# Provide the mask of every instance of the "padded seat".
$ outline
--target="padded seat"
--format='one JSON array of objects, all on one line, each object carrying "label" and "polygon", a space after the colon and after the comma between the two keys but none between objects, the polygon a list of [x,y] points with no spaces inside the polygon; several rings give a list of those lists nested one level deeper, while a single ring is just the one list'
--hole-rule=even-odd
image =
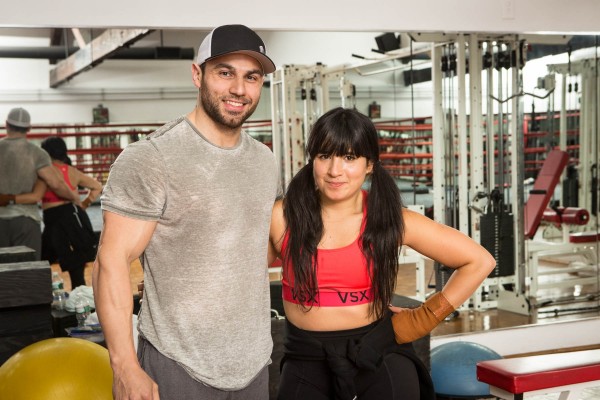
[{"label": "padded seat", "polygon": [[596,242],[600,240],[600,233],[592,232],[579,232],[575,233],[570,233],[569,238],[570,243],[591,243]]},{"label": "padded seat", "polygon": [[554,391],[560,391],[560,387],[588,382],[600,381],[600,349],[564,353],[483,361],[477,364],[477,379],[488,384],[513,394],[519,394],[553,388],[558,388]]}]

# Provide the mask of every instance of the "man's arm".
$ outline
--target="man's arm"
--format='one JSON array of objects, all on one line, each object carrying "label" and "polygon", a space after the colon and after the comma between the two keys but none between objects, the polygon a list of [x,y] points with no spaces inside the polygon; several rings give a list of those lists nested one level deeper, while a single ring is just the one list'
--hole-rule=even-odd
[{"label": "man's arm", "polygon": [[139,220],[104,211],[103,216],[104,221],[98,252],[93,271],[93,286],[96,309],[103,331],[110,356],[110,360],[113,371],[113,393],[115,400],[138,399],[158,399],[158,386],[141,368],[137,359],[133,342],[132,323],[133,304],[130,277],[130,264],[141,255],[151,238],[156,226],[156,222]]},{"label": "man's arm", "polygon": [[79,196],[77,192],[71,190],[65,182],[61,175],[54,167],[50,165],[41,168],[37,170],[38,175],[41,179],[45,181],[49,188],[59,196],[74,203],[75,204],[81,206],[81,201]]},{"label": "man's arm", "polygon": [[34,186],[32,192],[13,195],[0,194],[0,206],[5,206],[11,204],[36,204],[42,199],[47,187],[44,181],[38,178]]},{"label": "man's arm", "polygon": [[15,196],[15,204],[34,204],[39,202],[43,197],[46,191],[47,186],[43,180],[38,179],[34,185],[32,192],[29,193],[19,194]]}]

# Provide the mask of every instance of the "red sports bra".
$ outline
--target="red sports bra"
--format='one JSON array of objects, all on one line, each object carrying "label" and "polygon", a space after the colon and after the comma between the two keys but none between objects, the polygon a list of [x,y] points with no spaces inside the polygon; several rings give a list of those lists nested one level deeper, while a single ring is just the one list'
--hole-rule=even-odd
[{"label": "red sports bra", "polygon": [[[315,298],[309,298],[308,294],[295,295],[292,290],[294,283],[293,266],[289,263],[283,263],[284,272],[282,282],[282,289],[283,299],[289,302],[311,306],[325,306],[329,307],[344,306],[349,306],[369,303],[373,301],[372,286],[367,267],[367,262],[361,250],[360,239],[364,230],[367,212],[366,201],[367,193],[363,190],[363,217],[359,237],[350,245],[335,249],[317,249],[317,282],[318,288]],[[290,234],[286,233],[282,245],[281,253],[285,254]]]},{"label": "red sports bra", "polygon": [[[61,202],[66,200],[58,196],[52,191],[49,188],[45,193],[42,199],[42,203],[48,203]],[[74,190],[75,188],[71,183],[68,172],[68,165],[65,164],[61,165],[53,163],[53,166],[59,169],[62,173],[64,180],[71,190]]]}]

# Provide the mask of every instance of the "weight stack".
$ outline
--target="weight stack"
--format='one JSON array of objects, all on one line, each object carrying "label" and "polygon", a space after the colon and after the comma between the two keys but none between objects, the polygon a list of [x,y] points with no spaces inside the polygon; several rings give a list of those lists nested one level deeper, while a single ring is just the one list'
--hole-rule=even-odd
[{"label": "weight stack", "polygon": [[513,215],[505,211],[500,212],[492,212],[482,215],[480,219],[481,230],[481,245],[493,255],[496,261],[496,266],[489,276],[489,278],[510,276],[515,274],[514,261],[514,240]]},{"label": "weight stack", "polygon": [[0,264],[0,365],[24,347],[41,340],[53,337],[51,309],[52,298],[51,277],[51,268],[47,261],[29,261],[23,262]]},{"label": "weight stack", "polygon": [[445,266],[437,262],[434,262],[435,280],[435,288],[437,292],[441,291],[451,276],[454,271],[454,269]]}]

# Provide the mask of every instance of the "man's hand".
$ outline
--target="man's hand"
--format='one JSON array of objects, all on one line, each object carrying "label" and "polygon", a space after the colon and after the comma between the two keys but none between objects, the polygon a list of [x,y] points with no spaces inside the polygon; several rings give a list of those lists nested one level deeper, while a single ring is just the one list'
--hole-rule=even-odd
[{"label": "man's hand", "polygon": [[89,197],[86,197],[81,203],[81,208],[85,210],[90,206],[92,202]]},{"label": "man's hand", "polygon": [[115,400],[159,400],[159,395],[158,386],[140,366],[136,368],[126,368],[120,372],[114,371],[113,394]]},{"label": "man's hand", "polygon": [[15,195],[9,194],[0,194],[0,206],[6,206],[10,204],[15,204]]}]

